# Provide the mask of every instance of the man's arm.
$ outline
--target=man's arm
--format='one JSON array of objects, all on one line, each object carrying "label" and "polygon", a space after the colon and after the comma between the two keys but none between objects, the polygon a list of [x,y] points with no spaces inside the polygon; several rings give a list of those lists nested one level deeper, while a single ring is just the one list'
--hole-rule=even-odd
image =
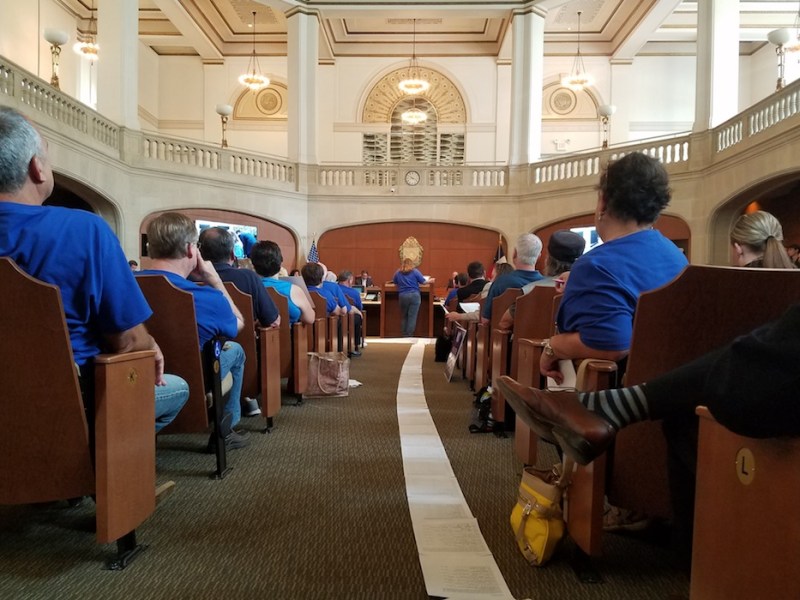
[{"label": "man's arm", "polygon": [[543,375],[553,378],[559,385],[563,380],[563,376],[558,368],[558,361],[565,359],[582,359],[591,358],[616,362],[627,356],[629,350],[601,350],[588,347],[582,341],[578,332],[553,335],[548,341],[553,354],[549,356],[546,352],[542,353],[540,361],[540,371]]},{"label": "man's arm", "polygon": [[164,357],[159,347],[152,336],[148,333],[144,324],[140,324],[132,328],[122,332],[104,335],[106,341],[112,353],[124,353],[145,350],[155,350],[155,377],[156,385],[161,386],[167,385],[163,377],[164,371]]},{"label": "man's arm", "polygon": [[227,301],[235,317],[237,324],[237,333],[243,329],[245,320],[233,301],[219,276],[210,261],[204,261],[199,251],[197,254],[197,263],[194,269],[190,275],[195,277],[207,285],[216,289],[222,293]]}]

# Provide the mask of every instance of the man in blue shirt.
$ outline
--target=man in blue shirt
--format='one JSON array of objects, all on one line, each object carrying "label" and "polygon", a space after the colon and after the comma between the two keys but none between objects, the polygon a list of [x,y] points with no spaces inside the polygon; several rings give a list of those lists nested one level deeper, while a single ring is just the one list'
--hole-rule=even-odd
[{"label": "man in blue shirt", "polygon": [[[151,259],[151,269],[140,271],[139,275],[163,275],[175,286],[193,295],[198,331],[200,347],[216,336],[234,338],[243,327],[243,317],[230,297],[222,281],[211,263],[203,259],[197,245],[198,235],[193,221],[181,213],[169,212],[160,215],[151,221],[147,228],[148,249]],[[223,379],[230,372],[234,380],[224,411],[231,415],[231,427],[235,426],[241,418],[240,400],[245,356],[241,346],[234,342],[225,342],[220,358],[220,375]],[[233,430],[226,438],[226,445],[230,448],[242,448],[248,441],[239,433]],[[189,276],[205,285],[200,285],[188,280]]]},{"label": "man in blue shirt", "polygon": [[352,313],[354,319],[355,341],[354,339],[355,349],[351,354],[353,356],[360,356],[361,352],[357,349],[362,346],[363,332],[363,315],[362,317],[363,306],[360,293],[352,287],[354,279],[352,272],[348,271],[342,271],[337,278],[337,282],[341,292],[348,300],[351,305]]},{"label": "man in blue shirt", "polygon": [[59,287],[74,357],[84,380],[91,371],[94,357],[102,352],[121,353],[142,350],[156,350],[155,428],[157,432],[173,420],[188,399],[188,386],[183,379],[163,372],[164,360],[160,349],[143,324],[152,313],[136,283],[118,240],[106,223],[96,215],[82,210],[41,206],[53,191],[54,179],[45,141],[25,117],[10,107],[0,107],[0,255],[12,258],[20,268],[33,277]]},{"label": "man in blue shirt", "polygon": [[521,288],[525,285],[543,278],[535,266],[542,250],[542,243],[538,236],[531,233],[526,233],[519,236],[516,243],[512,259],[515,270],[499,277],[493,282],[485,299],[481,316],[481,322],[487,325],[490,321],[493,299],[508,289]]},{"label": "man in blue shirt", "polygon": [[328,315],[340,315],[346,313],[346,309],[340,307],[337,295],[329,289],[322,286],[322,279],[324,275],[324,268],[318,263],[311,263],[305,264],[301,270],[301,274],[309,292],[317,292],[326,300],[326,310]]}]

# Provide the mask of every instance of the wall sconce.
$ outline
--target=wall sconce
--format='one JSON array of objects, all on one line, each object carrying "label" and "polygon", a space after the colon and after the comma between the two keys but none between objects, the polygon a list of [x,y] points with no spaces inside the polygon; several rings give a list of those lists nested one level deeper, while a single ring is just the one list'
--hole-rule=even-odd
[{"label": "wall sconce", "polygon": [[785,74],[785,46],[790,40],[792,36],[791,31],[787,27],[770,31],[767,36],[769,42],[776,46],[776,54],[778,58],[778,75],[776,87],[776,91],[780,91],[785,85],[784,72]]},{"label": "wall sconce", "polygon": [[47,27],[44,31],[44,38],[50,45],[52,65],[51,85],[56,89],[60,89],[59,80],[59,59],[61,51],[61,46],[67,43],[69,38],[68,33],[62,30]]},{"label": "wall sconce", "polygon": [[608,148],[609,118],[616,112],[616,105],[600,105],[598,108],[598,112],[601,118],[602,128],[602,137],[603,135],[602,148],[604,149]]},{"label": "wall sconce", "polygon": [[216,107],[216,112],[220,115],[221,121],[222,131],[222,135],[221,148],[228,148],[227,138],[226,140],[227,123],[229,118],[233,111],[233,106],[226,104],[218,104]]}]

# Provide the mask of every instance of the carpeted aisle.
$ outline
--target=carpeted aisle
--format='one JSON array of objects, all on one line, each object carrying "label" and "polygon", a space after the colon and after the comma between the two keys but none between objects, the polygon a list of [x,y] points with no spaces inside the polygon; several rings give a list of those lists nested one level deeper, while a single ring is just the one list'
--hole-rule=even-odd
[{"label": "carpeted aisle", "polygon": [[[209,479],[214,457],[201,453],[206,435],[164,436],[158,439],[157,465],[159,481],[176,480],[176,490],[138,531],[140,541],[151,546],[124,572],[107,572],[100,568],[114,547],[96,545],[92,534],[93,504],[89,499],[74,509],[64,503],[35,507],[0,507],[0,598],[18,600],[77,598],[84,600],[127,598],[166,599],[307,600],[311,599],[420,600],[427,598],[408,508],[398,428],[396,400],[398,378],[410,345],[375,342],[351,363],[351,377],[364,383],[346,398],[310,399],[295,407],[287,397],[271,435],[259,434],[260,418],[244,419],[243,426],[250,431],[250,447],[229,454],[233,471],[223,482]],[[607,582],[595,585],[579,584],[567,562],[568,544],[546,569],[531,569],[518,553],[508,523],[522,466],[513,457],[512,440],[468,432],[472,397],[463,381],[445,382],[441,363],[433,363],[433,345],[426,347],[422,373],[428,406],[466,499],[513,595],[519,599],[663,599],[688,595],[688,578],[672,565],[664,546],[616,535],[607,536],[606,557],[596,563]]]}]

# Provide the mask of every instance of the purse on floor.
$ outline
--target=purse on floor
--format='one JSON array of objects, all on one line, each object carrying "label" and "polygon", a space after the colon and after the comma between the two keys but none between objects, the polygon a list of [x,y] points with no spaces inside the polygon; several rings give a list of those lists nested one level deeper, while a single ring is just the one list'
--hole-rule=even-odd
[{"label": "purse on floor", "polygon": [[517,544],[524,557],[532,566],[543,566],[551,557],[565,532],[565,524],[561,507],[561,500],[574,466],[574,462],[566,458],[563,464],[557,464],[549,471],[528,467],[524,469],[518,495],[518,500],[511,513],[510,522],[515,535]]},{"label": "purse on floor", "polygon": [[349,395],[349,366],[350,360],[344,352],[327,352],[323,353],[309,352],[308,375],[308,387],[302,398],[325,397],[340,397]]}]

